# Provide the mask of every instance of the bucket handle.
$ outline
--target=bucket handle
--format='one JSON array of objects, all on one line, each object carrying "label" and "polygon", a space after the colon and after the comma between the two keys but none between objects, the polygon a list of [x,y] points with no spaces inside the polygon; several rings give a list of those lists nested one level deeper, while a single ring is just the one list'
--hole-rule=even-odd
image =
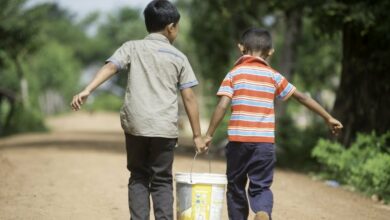
[{"label": "bucket handle", "polygon": [[[192,178],[192,174],[194,163],[196,159],[197,155],[198,157],[198,152],[195,152],[195,154],[191,165],[190,176],[190,181],[191,185],[193,183]],[[209,165],[209,173],[211,173],[211,157],[208,152],[207,150],[206,154],[208,155]]]}]

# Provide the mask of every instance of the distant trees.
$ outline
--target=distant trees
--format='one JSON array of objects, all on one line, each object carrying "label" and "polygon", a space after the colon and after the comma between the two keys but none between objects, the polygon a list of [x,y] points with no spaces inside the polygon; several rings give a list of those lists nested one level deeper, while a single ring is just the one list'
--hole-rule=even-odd
[{"label": "distant trees", "polygon": [[[0,3],[0,34],[1,38],[0,45],[0,57],[1,55],[0,67],[3,67],[9,64],[13,65],[19,82],[18,89],[21,96],[22,102],[25,107],[29,106],[28,84],[26,80],[25,70],[24,70],[22,65],[23,59],[37,49],[40,40],[36,37],[39,30],[39,24],[42,18],[43,9],[39,7],[27,9],[21,9],[25,1],[21,0],[5,0]],[[7,82],[3,78],[2,83]],[[37,22],[30,22],[32,21],[39,21]]]},{"label": "distant trees", "polygon": [[[58,113],[67,109],[70,98],[79,88],[81,69],[99,61],[99,65],[103,65],[105,60],[124,42],[131,39],[139,39],[144,37],[146,33],[143,22],[137,9],[127,8],[122,8],[110,14],[101,21],[97,12],[93,13],[82,19],[76,20],[73,14],[53,3],[43,3],[29,7],[25,6],[26,0],[5,0],[0,2],[0,136],[6,134],[44,129],[43,118],[46,114]],[[124,86],[126,81],[126,74],[118,74],[117,83]],[[86,31],[93,27],[96,31],[91,34]]]},{"label": "distant trees", "polygon": [[[15,124],[14,116],[21,112],[31,115],[29,84],[27,79],[28,75],[23,63],[39,46],[40,42],[38,37],[39,27],[44,13],[44,9],[40,7],[36,7],[27,9],[23,8],[24,0],[5,0],[0,2],[0,34],[1,38],[0,43],[0,90],[3,90],[0,94],[0,100],[4,101],[0,103],[0,129],[1,133],[5,133],[5,126],[9,127]],[[4,102],[5,98],[10,102]]]}]

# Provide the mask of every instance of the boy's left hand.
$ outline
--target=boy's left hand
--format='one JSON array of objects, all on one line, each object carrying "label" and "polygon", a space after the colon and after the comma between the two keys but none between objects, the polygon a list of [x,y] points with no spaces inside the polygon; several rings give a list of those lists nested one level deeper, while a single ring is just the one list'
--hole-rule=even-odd
[{"label": "boy's left hand", "polygon": [[332,133],[332,134],[337,136],[340,132],[343,127],[343,125],[338,120],[334,118],[331,118],[327,120],[327,123]]},{"label": "boy's left hand", "polygon": [[80,110],[82,105],[86,102],[87,99],[90,94],[90,92],[85,90],[81,92],[73,97],[73,99],[71,103],[71,106],[74,111],[76,111]]}]

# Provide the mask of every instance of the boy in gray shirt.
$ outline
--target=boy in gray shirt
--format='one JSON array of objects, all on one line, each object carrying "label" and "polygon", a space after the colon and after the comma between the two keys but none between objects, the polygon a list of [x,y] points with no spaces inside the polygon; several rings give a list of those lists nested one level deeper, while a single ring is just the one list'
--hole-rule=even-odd
[{"label": "boy in gray shirt", "polygon": [[196,150],[202,153],[205,149],[205,144],[201,136],[199,120],[198,105],[192,87],[198,84],[196,77],[186,56],[177,49],[171,45],[178,33],[180,15],[175,6],[166,0],[154,0],[148,4],[144,11],[146,28],[150,34],[142,40],[128,41],[115,51],[88,86],[81,92],[73,97],[71,105],[74,110],[79,110],[88,97],[98,86],[111,77],[119,70],[126,70],[128,77],[124,104],[120,112],[121,124],[125,132],[127,156],[127,168],[131,173],[128,186],[129,192],[129,206],[131,219],[149,219],[150,206],[149,197],[152,196],[155,219],[173,219],[173,198],[172,175],[173,151],[177,141],[178,133],[177,121],[178,117],[177,91],[180,90],[188,117],[191,124]]}]

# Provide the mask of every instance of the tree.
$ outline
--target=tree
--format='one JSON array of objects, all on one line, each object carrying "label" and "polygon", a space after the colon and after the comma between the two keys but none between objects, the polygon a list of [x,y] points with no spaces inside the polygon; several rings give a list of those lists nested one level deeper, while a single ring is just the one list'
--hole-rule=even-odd
[{"label": "tree", "polygon": [[47,3],[26,8],[24,0],[6,0],[0,2],[0,33],[1,37],[0,46],[0,100],[7,100],[12,105],[9,109],[6,104],[0,103],[1,123],[1,134],[9,134],[13,132],[20,132],[43,129],[43,115],[38,100],[48,89],[52,88],[63,97],[70,96],[70,90],[76,88],[79,72],[79,60],[83,60],[83,46],[87,39],[85,34],[81,28],[73,22],[71,16],[67,11],[60,8],[55,4]]},{"label": "tree", "polygon": [[321,26],[324,33],[328,34],[337,31],[341,31],[343,36],[342,41],[343,50],[342,73],[336,100],[333,111],[336,117],[340,119],[344,125],[344,132],[340,138],[343,144],[348,146],[355,137],[357,132],[365,132],[370,133],[373,129],[379,134],[385,133],[390,127],[390,116],[386,106],[390,106],[390,84],[390,74],[387,73],[390,66],[389,60],[390,56],[390,17],[388,10],[390,7],[390,2],[385,0],[377,0],[374,5],[371,1],[357,0],[338,0],[336,1],[317,2],[313,15],[317,19],[317,24]]},{"label": "tree", "polygon": [[9,57],[15,66],[17,75],[20,83],[20,92],[23,105],[28,108],[29,106],[28,83],[26,79],[25,72],[22,65],[22,61],[25,57],[27,55],[36,49],[39,44],[36,37],[39,29],[39,24],[45,11],[45,8],[37,7],[27,9],[23,9],[23,7],[25,0],[5,0],[0,3],[0,36],[2,36],[2,40],[0,42],[0,49],[3,54],[3,62],[5,56]]}]

